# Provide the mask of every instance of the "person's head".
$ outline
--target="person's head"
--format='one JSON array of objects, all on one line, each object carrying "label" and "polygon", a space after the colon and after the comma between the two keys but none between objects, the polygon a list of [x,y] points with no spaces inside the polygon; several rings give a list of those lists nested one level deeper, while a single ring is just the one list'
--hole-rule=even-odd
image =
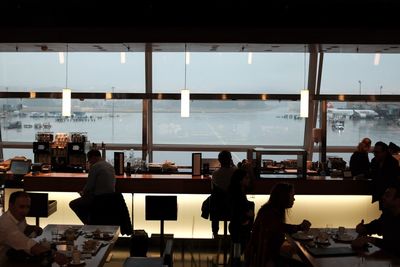
[{"label": "person's head", "polygon": [[87,153],[87,157],[88,161],[90,164],[91,165],[92,165],[101,160],[101,154],[99,150],[93,149],[91,150]]},{"label": "person's head", "polygon": [[362,143],[363,143],[367,146],[368,150],[369,151],[371,147],[372,142],[371,139],[366,137],[367,138],[363,138],[361,142]]},{"label": "person's head", "polygon": [[245,189],[249,186],[250,180],[250,178],[247,173],[244,169],[239,169],[235,170],[231,177],[230,186],[231,190],[240,190]]},{"label": "person's head", "polygon": [[28,213],[31,205],[31,200],[28,193],[27,193],[23,191],[18,191],[12,193],[9,198],[9,210],[16,220],[20,221],[24,220]]},{"label": "person's head", "polygon": [[400,147],[395,144],[396,143],[390,142],[388,146],[388,150],[390,154],[396,154],[400,152]]},{"label": "person's head", "polygon": [[357,151],[360,152],[365,153],[369,151],[369,147],[365,144],[366,143],[360,142],[357,147]]},{"label": "person's head", "polygon": [[221,167],[230,167],[232,162],[232,157],[230,152],[226,150],[224,150],[220,152],[218,156],[218,159],[221,165]]},{"label": "person's head", "polygon": [[385,143],[381,141],[375,143],[374,150],[373,149],[374,156],[377,161],[383,161],[387,155],[388,153],[388,145]]},{"label": "person's head", "polygon": [[268,204],[279,210],[284,210],[292,207],[294,203],[295,200],[294,195],[294,188],[292,184],[284,183],[278,183],[272,188],[269,200],[268,199]]},{"label": "person's head", "polygon": [[382,204],[384,209],[387,210],[391,211],[396,210],[400,210],[400,186],[398,185],[392,185],[388,187],[382,197]]}]

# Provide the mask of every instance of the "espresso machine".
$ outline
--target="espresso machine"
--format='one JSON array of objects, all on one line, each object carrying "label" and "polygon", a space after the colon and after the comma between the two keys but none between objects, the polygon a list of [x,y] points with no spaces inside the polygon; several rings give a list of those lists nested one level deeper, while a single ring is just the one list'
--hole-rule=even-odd
[{"label": "espresso machine", "polygon": [[67,146],[68,154],[67,163],[67,167],[70,172],[82,172],[86,170],[86,154],[88,149],[90,145],[87,138],[87,133],[77,132],[75,132],[70,134],[70,142],[68,142]]}]

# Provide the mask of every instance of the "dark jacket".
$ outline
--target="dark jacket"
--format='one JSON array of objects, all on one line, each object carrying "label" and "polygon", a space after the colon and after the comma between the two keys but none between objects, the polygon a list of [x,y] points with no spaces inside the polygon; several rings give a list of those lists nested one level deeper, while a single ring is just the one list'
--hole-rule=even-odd
[{"label": "dark jacket", "polygon": [[388,153],[382,165],[373,158],[371,161],[371,167],[372,189],[372,202],[380,200],[383,194],[388,187],[397,181],[399,176],[400,172],[399,162],[392,156]]},{"label": "dark jacket", "polygon": [[368,156],[368,153],[364,152],[355,151],[352,155],[350,159],[350,169],[353,177],[359,175],[364,175],[365,179],[369,177],[370,168],[370,164]]},{"label": "dark jacket", "polygon": [[131,220],[129,214],[129,212],[122,194],[120,193],[113,193],[109,194],[106,194],[95,196],[93,203],[92,211],[90,215],[90,221],[89,219],[91,225],[116,225],[120,226],[120,231],[122,235],[132,235],[133,231]]},{"label": "dark jacket", "polygon": [[375,244],[379,247],[392,253],[396,255],[400,255],[400,247],[398,243],[400,239],[400,215],[396,216],[392,215],[387,212],[384,212],[379,219],[373,221],[365,225],[367,229],[367,234],[375,234],[382,235],[383,239],[377,239]]}]

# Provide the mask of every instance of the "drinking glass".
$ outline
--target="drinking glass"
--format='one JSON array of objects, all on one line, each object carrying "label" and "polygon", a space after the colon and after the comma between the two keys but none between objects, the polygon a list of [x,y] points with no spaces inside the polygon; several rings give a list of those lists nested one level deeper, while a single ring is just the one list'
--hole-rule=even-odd
[{"label": "drinking glass", "polygon": [[328,234],[332,234],[333,228],[333,224],[326,224],[325,232]]},{"label": "drinking glass", "polygon": [[52,241],[58,241],[59,236],[58,229],[55,229],[51,231]]}]

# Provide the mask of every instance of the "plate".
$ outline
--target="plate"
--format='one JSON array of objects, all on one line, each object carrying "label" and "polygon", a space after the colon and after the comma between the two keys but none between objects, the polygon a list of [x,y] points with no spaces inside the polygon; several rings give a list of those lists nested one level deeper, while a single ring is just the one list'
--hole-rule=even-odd
[{"label": "plate", "polygon": [[84,260],[81,260],[80,263],[76,264],[72,262],[69,263],[68,266],[82,266],[86,264]]},{"label": "plate", "polygon": [[314,238],[314,236],[308,233],[301,232],[297,232],[297,233],[292,234],[292,236],[294,239],[301,240],[313,240]]}]

